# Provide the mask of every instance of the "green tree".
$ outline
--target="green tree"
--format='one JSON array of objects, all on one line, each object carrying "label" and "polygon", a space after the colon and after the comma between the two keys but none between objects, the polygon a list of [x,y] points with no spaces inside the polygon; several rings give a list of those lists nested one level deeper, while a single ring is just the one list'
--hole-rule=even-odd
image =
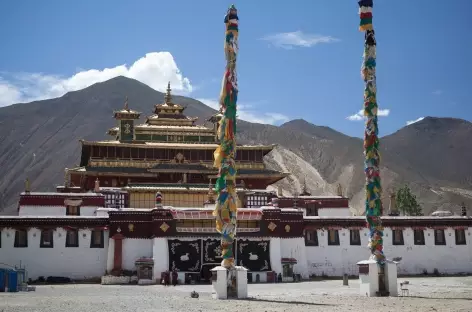
[{"label": "green tree", "polygon": [[405,185],[399,189],[396,194],[396,202],[398,210],[402,212],[405,216],[422,216],[423,214],[421,206],[418,203],[415,195],[411,191],[408,185]]}]

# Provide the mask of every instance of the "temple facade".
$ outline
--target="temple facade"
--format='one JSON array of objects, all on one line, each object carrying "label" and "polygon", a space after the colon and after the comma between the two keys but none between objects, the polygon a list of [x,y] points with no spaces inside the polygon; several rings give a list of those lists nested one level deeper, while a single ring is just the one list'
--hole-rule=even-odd
[{"label": "temple facade", "polygon": [[[184,107],[173,103],[169,86],[164,103],[156,105],[154,113],[141,125],[135,125],[141,114],[130,109],[127,102],[122,110],[114,112],[119,126],[108,131],[114,140],[93,142],[82,141],[81,167],[66,169],[64,186],[58,186],[56,192],[33,192],[27,181],[18,206],[18,216],[0,216],[0,266],[24,268],[32,280],[54,276],[82,280],[99,278],[105,284],[136,282],[149,283],[159,282],[166,270],[178,270],[179,283],[209,281],[209,270],[221,263],[219,236],[216,232],[214,219],[215,195],[210,184],[217,174],[212,165],[212,154],[216,146],[216,126],[209,128],[194,125],[195,119],[183,115]],[[236,264],[247,268],[249,282],[291,281],[298,277],[358,275],[357,262],[368,258],[368,233],[364,217],[351,216],[349,201],[339,190],[336,196],[311,196],[307,190],[295,198],[283,196],[281,191],[268,191],[266,187],[285,177],[287,173],[267,170],[262,159],[274,146],[239,146],[237,159],[238,173],[238,230],[234,245]],[[472,218],[466,216],[428,217],[405,217],[397,215],[391,205],[390,216],[382,217],[385,229],[384,248],[387,257],[401,259],[398,268],[399,274],[472,273]],[[211,120],[216,123],[220,119],[216,114]]]},{"label": "temple facade", "polygon": [[[197,118],[184,115],[185,107],[173,102],[169,83],[164,103],[155,105],[153,114],[147,117],[144,124],[136,124],[142,114],[130,109],[127,99],[123,109],[113,112],[118,126],[107,131],[114,139],[93,142],[81,140],[82,149],[80,167],[66,169],[65,187],[60,189],[67,192],[68,187],[77,191],[88,191],[93,189],[95,181],[99,178],[101,186],[125,189],[129,197],[125,198],[126,205],[135,207],[150,208],[154,207],[154,195],[159,190],[164,196],[164,204],[182,207],[198,207],[205,201],[209,183],[217,177],[217,169],[213,167],[213,153],[217,146],[217,125],[220,119],[219,113],[208,119],[213,124],[212,128],[196,125]],[[275,145],[239,145],[237,149],[238,191],[242,193],[248,189],[263,189],[287,176],[289,174],[268,169],[264,165],[263,158],[273,149]],[[240,207],[244,206],[244,196],[240,196]]]},{"label": "temple facade", "polygon": [[[112,208],[107,203],[107,187],[102,190],[96,182],[94,192],[80,193],[38,193],[27,190],[20,195],[19,216],[0,217],[0,265],[25,268],[33,281],[41,277],[60,276],[79,280],[101,278],[104,283],[123,283],[139,276],[147,276],[147,281],[158,282],[166,270],[178,270],[179,283],[209,281],[209,270],[220,263],[219,236],[215,231],[212,202],[193,208],[160,205],[154,208]],[[238,233],[234,248],[237,265],[247,267],[249,282],[272,282],[280,275],[283,281],[292,281],[295,275],[305,279],[315,276],[340,276],[344,274],[357,275],[357,262],[366,259],[368,235],[364,217],[349,216],[348,199],[339,196],[319,197],[306,195],[301,198],[279,197],[273,193],[270,203],[256,207],[238,209]],[[384,247],[389,258],[401,258],[398,268],[400,274],[449,274],[472,273],[472,246],[470,234],[472,230],[472,218],[466,216],[424,217],[385,216],[382,221],[385,227]],[[147,271],[140,272],[143,263],[147,263]]]}]

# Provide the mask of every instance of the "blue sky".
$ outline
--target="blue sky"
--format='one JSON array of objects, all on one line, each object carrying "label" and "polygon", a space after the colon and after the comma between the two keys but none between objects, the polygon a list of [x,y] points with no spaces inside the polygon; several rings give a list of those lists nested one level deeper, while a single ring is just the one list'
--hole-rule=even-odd
[{"label": "blue sky", "polygon": [[[192,1],[120,0],[82,1],[44,0],[3,0],[0,4],[0,39],[0,105],[52,97],[122,74],[138,79],[159,90],[165,89],[165,81],[170,80],[178,92],[215,105],[225,64],[223,49],[224,30],[223,17],[230,2],[218,0]],[[363,84],[360,75],[364,35],[358,31],[357,1],[334,0],[330,1],[306,0],[289,1],[241,0],[236,3],[240,18],[240,50],[238,62],[240,112],[243,119],[279,124],[290,119],[303,118],[317,125],[325,125],[352,136],[363,136],[363,121],[346,119],[362,109]],[[471,98],[472,48],[472,0],[437,1],[433,0],[376,0],[374,10],[374,25],[377,36],[377,77],[379,106],[388,116],[381,117],[379,123],[381,135],[392,133],[410,121],[426,116],[457,117],[472,120]]]}]

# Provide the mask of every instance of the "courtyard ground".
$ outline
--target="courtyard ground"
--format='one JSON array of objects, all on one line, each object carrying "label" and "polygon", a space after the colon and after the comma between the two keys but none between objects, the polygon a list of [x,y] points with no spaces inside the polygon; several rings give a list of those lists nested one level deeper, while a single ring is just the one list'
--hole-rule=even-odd
[{"label": "courtyard ground", "polygon": [[[211,297],[212,285],[186,285],[165,287],[160,285],[146,286],[104,286],[92,284],[60,285],[52,285],[37,286],[36,292],[0,293],[0,312],[64,312],[99,312],[118,311],[129,312],[181,311],[190,312],[197,311],[201,312],[216,311],[248,312],[297,311],[373,311],[377,312],[386,311],[472,311],[472,277],[451,277],[431,278],[403,278],[398,281],[406,280],[410,281],[410,297],[365,298],[359,295],[358,280],[349,280],[349,286],[342,286],[342,280],[336,280],[283,284],[249,284],[249,300],[216,300]],[[198,299],[191,299],[189,293],[194,290],[201,294]]]}]

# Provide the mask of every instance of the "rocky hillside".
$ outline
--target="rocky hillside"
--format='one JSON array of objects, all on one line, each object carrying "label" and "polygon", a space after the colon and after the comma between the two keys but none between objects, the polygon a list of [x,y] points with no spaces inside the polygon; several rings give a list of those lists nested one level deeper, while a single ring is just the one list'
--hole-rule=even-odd
[{"label": "rocky hillside", "polygon": [[[163,101],[163,94],[137,81],[122,77],[118,77],[82,90],[68,93],[60,98],[0,108],[0,173],[3,178],[0,182],[0,208],[3,214],[15,214],[18,195],[23,190],[25,178],[29,177],[34,190],[53,190],[56,185],[62,183],[64,168],[78,165],[80,153],[79,139],[93,140],[107,138],[106,130],[114,125],[111,111],[121,108],[124,98],[128,95],[130,108],[143,112],[143,118],[152,113],[153,105]],[[382,174],[384,187],[387,191],[403,183],[410,183],[427,213],[439,207],[459,212],[458,206],[463,200],[472,207],[472,167],[466,163],[472,158],[472,149],[468,146],[466,138],[472,136],[472,123],[463,120],[443,118],[427,118],[382,139],[382,151],[383,161]],[[363,167],[362,140],[345,135],[327,127],[319,127],[302,120],[293,120],[278,127],[241,121],[238,124],[238,141],[248,143],[274,143],[281,144],[265,160],[270,168],[293,172],[292,176],[280,182],[287,194],[299,193],[304,183],[312,194],[333,194],[337,184],[341,184],[354,209],[362,211],[363,191]],[[202,103],[190,98],[176,96],[174,101],[187,106],[186,115],[200,117],[200,123],[216,112]]]}]

